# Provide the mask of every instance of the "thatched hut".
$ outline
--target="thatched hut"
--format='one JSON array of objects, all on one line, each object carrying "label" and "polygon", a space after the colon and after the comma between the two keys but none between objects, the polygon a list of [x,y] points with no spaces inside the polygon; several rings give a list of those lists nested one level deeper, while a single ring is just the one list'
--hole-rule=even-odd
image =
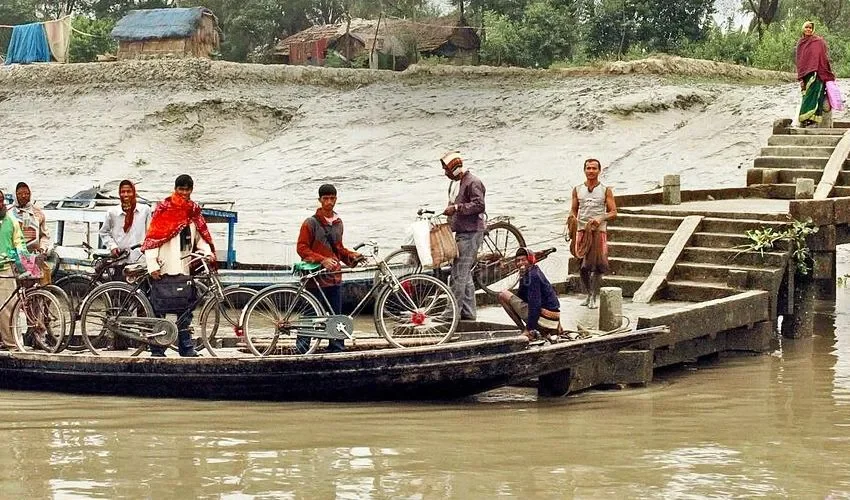
[{"label": "thatched hut", "polygon": [[209,58],[212,52],[219,47],[220,37],[217,19],[210,10],[203,7],[174,8],[139,10],[132,10],[116,24],[110,35],[119,41],[118,59],[129,59],[172,56],[179,57],[200,57]]},{"label": "thatched hut", "polygon": [[349,61],[371,54],[374,46],[375,67],[391,69],[404,69],[408,63],[417,61],[420,57],[440,56],[455,64],[477,64],[480,39],[476,30],[468,25],[464,19],[453,16],[414,20],[393,19],[371,20],[356,19],[331,25],[314,26],[280,41],[275,47],[274,54],[285,64],[323,65],[329,52],[333,51]]}]

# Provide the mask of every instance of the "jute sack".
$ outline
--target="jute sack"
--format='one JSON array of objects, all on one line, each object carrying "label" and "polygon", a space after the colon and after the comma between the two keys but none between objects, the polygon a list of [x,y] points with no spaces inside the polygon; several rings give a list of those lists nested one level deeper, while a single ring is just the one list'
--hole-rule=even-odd
[{"label": "jute sack", "polygon": [[458,251],[455,239],[448,223],[432,225],[430,232],[430,240],[432,263],[434,267],[438,267],[444,264],[452,262],[458,256]]}]

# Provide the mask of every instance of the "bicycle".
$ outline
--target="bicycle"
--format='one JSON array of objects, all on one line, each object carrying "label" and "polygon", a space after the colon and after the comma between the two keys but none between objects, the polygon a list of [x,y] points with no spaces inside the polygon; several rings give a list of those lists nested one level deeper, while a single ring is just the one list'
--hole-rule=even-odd
[{"label": "bicycle", "polygon": [[[511,223],[509,217],[501,216],[489,219],[477,257],[477,261],[473,269],[473,281],[477,289],[483,289],[488,295],[497,296],[502,291],[516,288],[519,277],[519,270],[515,264],[514,256],[517,249],[525,246],[525,241],[519,229]],[[385,256],[385,262],[402,273],[421,273],[423,268],[414,245],[406,245]],[[442,216],[429,209],[418,209],[417,220],[425,220],[433,224],[443,223]],[[450,274],[450,267],[433,269],[432,273],[446,282]]]},{"label": "bicycle", "polygon": [[[245,306],[240,322],[244,330],[246,344],[251,353],[258,356],[266,356],[275,353],[282,336],[288,343],[282,345],[280,351],[288,350],[291,354],[300,354],[295,347],[297,337],[310,337],[309,347],[303,355],[316,352],[322,340],[341,339],[355,340],[353,320],[375,296],[373,319],[377,332],[392,346],[397,348],[445,343],[454,335],[458,322],[458,307],[455,299],[448,287],[435,277],[423,274],[410,274],[400,278],[396,276],[385,261],[378,258],[378,247],[375,242],[356,246],[355,251],[366,245],[371,246],[371,254],[366,257],[373,261],[377,271],[375,280],[370,290],[355,307],[350,315],[334,314],[328,299],[319,285],[319,278],[332,274],[318,264],[298,262],[293,271],[300,276],[300,285],[273,285],[262,290]],[[322,301],[306,287],[312,284],[318,291]]]},{"label": "bicycle", "polygon": [[37,349],[49,353],[55,353],[61,350],[65,335],[66,319],[59,299],[46,288],[38,284],[39,277],[18,275],[11,277],[4,276],[0,279],[16,279],[16,287],[13,293],[0,305],[0,309],[7,307],[11,301],[16,300],[11,313],[11,329],[17,349],[23,352],[29,352]]},{"label": "bicycle", "polygon": [[[107,282],[123,280],[122,269],[126,265],[123,261],[129,254],[129,250],[123,250],[117,255],[113,255],[111,251],[95,249],[83,241],[83,246],[93,260],[93,274],[76,273],[65,276],[56,281],[54,285],[59,288],[67,299],[67,304],[70,317],[68,332],[66,336],[64,349],[74,352],[85,351],[87,347],[81,338],[75,344],[75,335],[76,323],[81,317],[81,306],[84,298],[99,285]],[[130,250],[140,247],[136,245]]]},{"label": "bicycle", "polygon": [[[150,346],[171,347],[178,337],[177,322],[157,317],[146,293],[150,288],[150,276],[144,263],[137,263],[124,267],[125,282],[109,282],[99,285],[85,297],[81,306],[81,335],[86,347],[97,356],[117,336],[136,342],[135,350],[130,356],[138,356]],[[189,308],[190,312],[201,305],[198,321],[202,337],[196,340],[196,348],[206,348],[212,357],[216,357],[217,337],[221,316],[230,324],[237,336],[241,336],[239,316],[234,312],[242,309],[235,305],[249,297],[253,297],[257,292],[251,289],[235,286],[224,288],[221,284],[216,268],[210,266],[203,254],[194,252],[185,257],[190,259],[190,266],[200,265],[199,274],[191,277],[198,291],[196,298]]]}]

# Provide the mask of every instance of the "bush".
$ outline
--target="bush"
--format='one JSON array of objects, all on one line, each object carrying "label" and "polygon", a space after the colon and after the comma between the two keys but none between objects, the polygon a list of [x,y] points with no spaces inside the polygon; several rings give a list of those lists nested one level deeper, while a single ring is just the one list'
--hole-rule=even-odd
[{"label": "bush", "polygon": [[92,36],[83,35],[76,32],[72,32],[69,49],[69,62],[90,62],[95,61],[98,54],[114,53],[117,48],[117,44],[111,36],[111,32],[115,22],[107,19],[92,19],[82,16],[78,16],[73,19],[72,25],[75,29]]}]

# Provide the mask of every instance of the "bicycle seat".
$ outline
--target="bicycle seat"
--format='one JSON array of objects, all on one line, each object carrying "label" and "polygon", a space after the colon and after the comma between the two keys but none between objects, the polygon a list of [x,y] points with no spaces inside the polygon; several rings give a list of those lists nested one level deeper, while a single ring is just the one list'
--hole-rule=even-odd
[{"label": "bicycle seat", "polygon": [[145,263],[134,263],[136,264],[131,264],[124,267],[124,274],[127,279],[132,279],[141,277],[147,273],[147,267]]},{"label": "bicycle seat", "polygon": [[91,253],[92,257],[97,258],[105,258],[112,257],[112,254],[110,250],[104,249],[98,249],[91,251]]},{"label": "bicycle seat", "polygon": [[309,274],[318,270],[323,266],[319,263],[307,262],[303,261],[299,261],[294,264],[292,270],[293,274],[298,275],[304,275]]}]

